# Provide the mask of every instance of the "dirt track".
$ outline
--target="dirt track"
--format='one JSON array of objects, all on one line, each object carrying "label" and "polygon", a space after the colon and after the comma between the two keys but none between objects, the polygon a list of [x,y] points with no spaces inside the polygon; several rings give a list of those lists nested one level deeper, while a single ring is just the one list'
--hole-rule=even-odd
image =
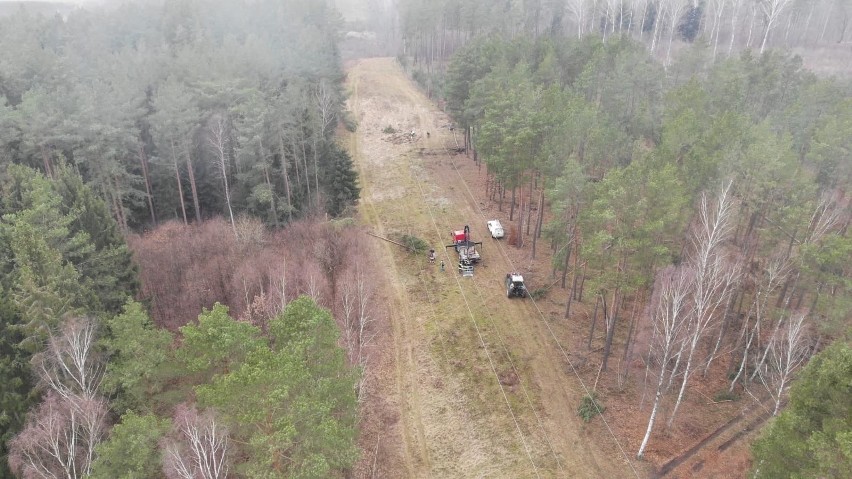
[{"label": "dirt track", "polygon": [[[443,273],[423,257],[412,257],[395,245],[376,240],[376,246],[387,261],[376,267],[377,281],[385,284],[387,307],[391,311],[392,337],[371,397],[372,418],[364,423],[373,444],[364,444],[368,469],[361,468],[359,475],[381,477],[636,477],[615,441],[599,424],[585,427],[575,413],[583,391],[567,360],[573,339],[549,323],[530,300],[507,300],[501,282],[505,272],[523,268],[523,257],[505,244],[487,238],[483,206],[471,191],[465,175],[480,175],[465,156],[451,154],[445,147],[456,145],[449,119],[409,81],[393,59],[363,59],[348,69],[349,107],[358,123],[358,131],[349,138],[349,147],[360,173],[362,189],[361,211],[363,224],[381,236],[408,234],[422,238],[434,247],[447,266]],[[451,230],[467,224],[471,226],[474,239],[484,241],[483,260],[473,279],[461,278],[453,269],[456,259],[445,247]],[[414,138],[382,132],[389,126]]]}]

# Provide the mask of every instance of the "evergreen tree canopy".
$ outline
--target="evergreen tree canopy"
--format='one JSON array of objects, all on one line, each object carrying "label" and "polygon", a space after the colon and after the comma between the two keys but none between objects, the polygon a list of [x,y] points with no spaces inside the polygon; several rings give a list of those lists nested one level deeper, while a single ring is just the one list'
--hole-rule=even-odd
[{"label": "evergreen tree canopy", "polygon": [[[333,476],[352,465],[357,456],[355,444],[357,408],[354,387],[357,373],[346,364],[345,353],[338,345],[339,333],[331,314],[317,305],[312,299],[303,296],[291,302],[269,325],[269,345],[259,346],[253,338],[261,332],[257,328],[253,334],[247,330],[255,327],[229,320],[247,331],[230,337],[236,341],[229,343],[247,353],[244,360],[214,377],[211,383],[197,387],[199,401],[202,405],[215,407],[232,426],[237,437],[247,445],[249,452],[239,471],[251,477],[291,477],[320,478]],[[207,335],[211,341],[216,336]]]},{"label": "evergreen tree canopy", "polygon": [[852,348],[842,340],[833,344],[810,361],[792,387],[788,406],[765,430],[753,446],[755,478],[852,477]]}]

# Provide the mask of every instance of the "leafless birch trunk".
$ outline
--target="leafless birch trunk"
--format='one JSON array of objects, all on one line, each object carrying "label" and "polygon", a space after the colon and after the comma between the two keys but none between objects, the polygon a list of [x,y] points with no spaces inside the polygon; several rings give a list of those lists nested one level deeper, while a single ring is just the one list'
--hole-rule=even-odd
[{"label": "leafless birch trunk", "polygon": [[760,50],[761,55],[764,51],[772,30],[776,26],[777,22],[781,15],[792,2],[792,0],[758,0],[757,4],[763,15],[765,28]]},{"label": "leafless birch trunk", "polygon": [[[742,357],[736,374],[729,387],[729,392],[732,392],[738,380],[746,373],[745,369],[749,359],[749,355],[755,338],[759,336],[761,324],[765,321],[769,298],[786,277],[789,269],[788,263],[783,260],[776,260],[770,262],[764,274],[763,281],[758,284],[755,293],[754,299],[746,314],[741,333],[740,342],[744,343],[742,349]],[[753,318],[754,324],[749,327],[749,323]]]},{"label": "leafless birch trunk", "polygon": [[711,39],[713,42],[713,51],[712,58],[715,59],[717,53],[719,36],[719,31],[721,27],[722,20],[728,0],[712,0],[711,5],[713,8],[713,17],[712,15],[713,22],[711,28]]},{"label": "leafless birch trunk", "polygon": [[729,260],[722,250],[722,245],[730,235],[732,229],[730,219],[733,212],[733,201],[730,195],[731,183],[727,184],[712,201],[704,194],[699,207],[699,220],[692,237],[694,251],[687,260],[687,267],[693,270],[695,275],[691,297],[691,308],[688,315],[689,321],[687,345],[688,349],[680,390],[668,422],[669,428],[673,422],[683,398],[692,370],[694,357],[701,340],[716,318],[716,312],[720,305],[726,304],[736,277],[736,268],[731,267]]},{"label": "leafless birch trunk", "polygon": [[668,0],[668,6],[667,10],[668,14],[669,32],[669,38],[665,61],[665,65],[670,65],[671,49],[676,28],[677,28],[678,19],[686,6],[686,0]]},{"label": "leafless birch trunk", "polygon": [[188,224],[186,209],[179,168],[177,154],[175,144],[173,140],[170,143],[175,176],[178,188],[178,194],[180,201],[182,215],[185,226]]},{"label": "leafless birch trunk", "polygon": [[107,409],[105,401],[99,397],[89,399],[79,396],[64,398],[50,390],[41,404],[30,413],[25,427],[9,444],[9,466],[20,477],[81,479],[89,476],[95,456],[95,448],[103,439],[106,433],[106,421]]},{"label": "leafless birch trunk", "polygon": [[163,469],[166,476],[171,479],[225,479],[228,475],[230,442],[227,429],[218,423],[217,419],[210,409],[200,414],[194,406],[180,405],[176,410],[174,421],[175,425],[171,435],[163,441],[164,450]]},{"label": "leafless birch trunk", "polygon": [[217,115],[211,119],[209,127],[208,144],[215,155],[217,161],[217,165],[223,181],[226,201],[228,209],[230,221],[235,238],[237,234],[231,202],[230,191],[228,181],[228,143],[227,120],[221,115]]},{"label": "leafless birch trunk", "polygon": [[806,360],[809,354],[810,350],[805,331],[805,314],[796,314],[783,325],[771,339],[768,346],[769,356],[768,361],[759,370],[759,376],[762,383],[773,400],[775,404],[773,415],[778,415],[785,392],[795,372]]},{"label": "leafless birch trunk", "polygon": [[[319,113],[319,123],[320,129],[319,134],[319,138],[324,140],[328,127],[335,121],[334,110],[335,99],[333,93],[325,79],[321,79],[319,83],[313,92],[314,99]],[[314,134],[314,152],[315,182],[316,204],[319,205],[318,164],[318,156],[316,138],[318,137]]]},{"label": "leafless birch trunk", "polygon": [[371,326],[374,322],[373,309],[373,304],[375,292],[372,284],[359,267],[344,284],[341,298],[342,304],[343,338],[350,364],[359,366],[362,372],[361,378],[356,386],[359,401],[363,400],[368,376],[368,370],[370,359],[368,348],[377,333]]},{"label": "leafless birch trunk", "polygon": [[659,409],[664,390],[664,385],[670,361],[678,343],[682,341],[682,331],[686,325],[688,308],[687,303],[691,286],[691,281],[682,270],[673,270],[661,272],[662,283],[656,308],[652,317],[654,328],[654,337],[656,341],[651,343],[651,352],[648,357],[658,357],[658,377],[653,404],[646,432],[637,454],[637,458],[642,458],[649,441]]},{"label": "leafless birch trunk", "polygon": [[88,318],[69,317],[63,323],[59,331],[51,335],[45,351],[35,356],[33,360],[38,374],[42,381],[62,398],[67,399],[77,396],[87,399],[95,399],[104,374],[104,364],[96,353],[97,325],[95,320]]},{"label": "leafless birch trunk", "polygon": [[731,4],[731,24],[730,22],[731,31],[727,55],[730,56],[732,53],[735,40],[736,36],[736,30],[738,19],[738,15],[740,7],[742,4],[743,0],[730,0]]}]

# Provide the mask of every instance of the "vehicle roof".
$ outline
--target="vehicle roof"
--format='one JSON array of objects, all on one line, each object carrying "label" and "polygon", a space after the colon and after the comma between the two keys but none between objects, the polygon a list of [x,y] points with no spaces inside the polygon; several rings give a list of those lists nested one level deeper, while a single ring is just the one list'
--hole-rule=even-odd
[{"label": "vehicle roof", "polygon": [[523,282],[524,280],[522,275],[515,273],[511,273],[510,276],[512,281],[515,282]]}]

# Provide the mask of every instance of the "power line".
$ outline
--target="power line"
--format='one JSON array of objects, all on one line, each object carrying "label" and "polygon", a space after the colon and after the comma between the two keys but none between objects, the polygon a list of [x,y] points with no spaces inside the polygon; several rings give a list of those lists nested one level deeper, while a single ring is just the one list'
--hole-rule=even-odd
[{"label": "power line", "polygon": [[[591,397],[591,393],[583,381],[562,345],[535,300],[530,295],[530,299],[534,306],[541,320],[547,328],[551,336],[585,392],[587,396]],[[591,401],[607,430],[612,438],[632,471],[637,478],[641,477],[620,443],[603,415],[603,413],[595,401]],[[470,198],[475,200],[475,197],[470,189],[468,184],[462,176],[453,160],[449,150],[445,145],[445,149],[452,165],[464,186]],[[498,248],[514,270],[514,263],[505,251],[503,245],[498,242]],[[477,209],[484,220],[486,217],[481,207],[474,201]]]},{"label": "power line", "polygon": [[[531,399],[526,387],[520,379],[521,375],[509,353],[504,341],[497,328],[491,312],[483,298],[483,294],[475,280],[473,283],[482,304],[494,329],[503,352],[510,365],[512,370],[519,379],[519,383],[524,394],[525,399],[537,420],[540,429],[555,461],[559,470],[565,472],[560,460],[544,427],[544,425]],[[436,230],[440,238],[440,231],[434,221],[434,216],[431,211],[431,208],[421,185],[419,188],[421,197],[429,210]],[[445,256],[449,257],[445,250]]]},{"label": "power line", "polygon": [[[466,294],[465,294],[458,277],[455,273],[453,276],[468,311],[468,314],[474,326],[481,346],[485,353],[488,360],[490,369],[496,380],[499,388],[509,411],[516,428],[529,461],[533,468],[536,477],[541,477],[534,461],[528,444],[512,408],[507,395],[498,375],[491,354],[486,345],[481,331],[471,308]],[[427,205],[427,209],[435,232],[438,238],[441,237],[440,232],[431,207],[425,197],[422,186],[420,182],[416,182],[418,187],[421,197]],[[445,248],[443,255],[450,261],[451,259]]]}]

